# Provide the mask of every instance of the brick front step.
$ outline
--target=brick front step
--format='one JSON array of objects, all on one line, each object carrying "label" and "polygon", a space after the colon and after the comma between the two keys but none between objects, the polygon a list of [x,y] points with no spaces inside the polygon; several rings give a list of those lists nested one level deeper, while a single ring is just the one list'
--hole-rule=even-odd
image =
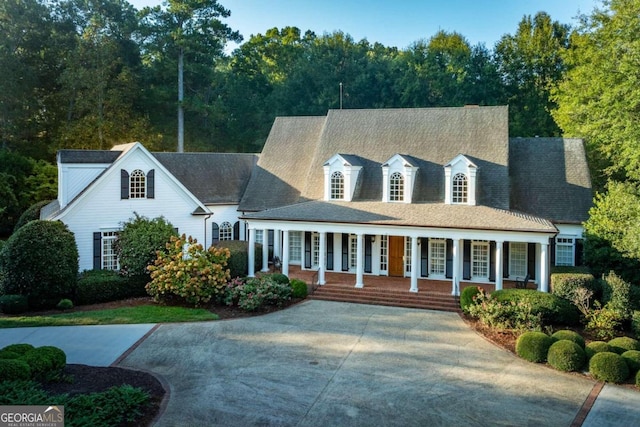
[{"label": "brick front step", "polygon": [[312,299],[347,302],[413,308],[458,312],[459,310],[459,304],[456,298],[450,295],[430,292],[424,292],[412,293],[408,291],[397,291],[377,289],[359,289],[351,287],[325,286],[318,288],[308,297]]}]

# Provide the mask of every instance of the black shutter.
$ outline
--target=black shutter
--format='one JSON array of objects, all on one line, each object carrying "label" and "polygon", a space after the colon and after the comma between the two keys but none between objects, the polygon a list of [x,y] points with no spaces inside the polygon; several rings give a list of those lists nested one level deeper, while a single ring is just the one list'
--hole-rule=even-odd
[{"label": "black shutter", "polygon": [[555,266],[556,260],[555,256],[556,244],[555,245],[556,240],[555,238],[551,238],[550,240],[550,244],[549,248],[550,248],[549,252],[550,260],[550,264],[551,266]]},{"label": "black shutter", "polygon": [[310,268],[312,267],[311,246],[311,241],[312,235],[311,237],[311,232],[305,232],[305,243],[304,241],[305,249],[305,268]]},{"label": "black shutter", "polygon": [[527,253],[528,259],[527,272],[532,280],[536,279],[535,271],[536,259],[536,244],[534,243],[530,243],[528,244]]},{"label": "black shutter", "polygon": [[447,239],[446,242],[446,268],[445,277],[451,279],[453,276],[453,240],[451,239]]},{"label": "black shutter", "polygon": [[372,273],[372,237],[374,236],[368,235],[364,235],[364,256],[365,254],[364,261],[364,273]]},{"label": "black shutter", "polygon": [[213,222],[212,225],[212,245],[215,244],[219,243],[219,226],[217,223]]},{"label": "black shutter", "polygon": [[270,229],[268,231],[268,256],[268,260],[271,261],[273,260],[274,248],[274,230]]},{"label": "black shutter", "polygon": [[153,199],[155,195],[155,181],[154,183],[155,170],[153,169],[147,173],[146,180],[146,186],[147,184],[146,193],[146,197],[150,199]]},{"label": "black shutter", "polygon": [[508,279],[509,275],[509,242],[504,242],[503,245],[503,277]]},{"label": "black shutter", "polygon": [[583,239],[575,239],[575,266],[582,266],[583,264],[583,252],[584,250]]},{"label": "black shutter", "polygon": [[233,226],[233,240],[239,240],[240,232],[240,225],[239,221],[236,221]]},{"label": "black shutter", "polygon": [[128,199],[129,197],[129,175],[127,171],[123,169],[121,169],[121,199]]},{"label": "black shutter", "polygon": [[326,240],[326,269],[329,270],[333,270],[334,268],[334,234],[332,233],[327,233]]},{"label": "black shutter", "polygon": [[471,240],[464,240],[462,250],[463,248],[463,279],[467,280],[471,279]]},{"label": "black shutter", "polygon": [[349,234],[343,233],[342,234],[342,271],[348,271],[349,269]]},{"label": "black shutter", "polygon": [[93,269],[98,270],[102,269],[102,261],[101,257],[102,251],[102,247],[101,243],[102,233],[100,232],[93,232]]},{"label": "black shutter", "polygon": [[427,238],[420,238],[420,248],[421,264],[421,268],[420,277],[428,277],[428,260],[429,242]]},{"label": "black shutter", "polygon": [[495,273],[496,265],[495,267],[496,261],[495,263],[496,251],[496,244],[494,241],[490,241],[489,246],[489,279],[490,281],[494,281],[496,280]]}]

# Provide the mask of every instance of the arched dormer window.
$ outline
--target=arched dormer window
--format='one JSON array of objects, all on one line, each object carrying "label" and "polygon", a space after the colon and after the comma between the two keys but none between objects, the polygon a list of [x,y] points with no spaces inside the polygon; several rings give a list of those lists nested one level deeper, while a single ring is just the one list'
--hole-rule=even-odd
[{"label": "arched dormer window", "polygon": [[224,221],[226,222],[222,222],[219,228],[219,239],[220,241],[225,240],[233,240],[233,227],[230,222]]},{"label": "arched dormer window", "polygon": [[468,200],[468,183],[466,175],[462,173],[458,173],[453,177],[452,194],[452,203],[457,204],[466,204]]},{"label": "arched dormer window", "polygon": [[140,169],[136,169],[131,173],[129,181],[129,194],[130,198],[146,198],[146,177],[144,172]]},{"label": "arched dormer window", "polygon": [[343,173],[339,171],[334,171],[331,176],[330,189],[330,196],[332,200],[344,200],[344,177]]},{"label": "arched dormer window", "polygon": [[404,176],[399,172],[395,172],[390,175],[389,181],[389,201],[404,201]]}]

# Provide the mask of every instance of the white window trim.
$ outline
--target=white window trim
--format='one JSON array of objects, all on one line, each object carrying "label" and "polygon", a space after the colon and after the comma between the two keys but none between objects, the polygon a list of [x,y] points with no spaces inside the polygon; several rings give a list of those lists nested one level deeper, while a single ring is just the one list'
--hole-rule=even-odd
[{"label": "white window trim", "polygon": [[[101,269],[105,270],[118,271],[120,268],[119,264],[119,260],[115,251],[114,243],[117,239],[117,236],[120,230],[102,230],[101,233],[101,245],[100,249],[101,253]],[[107,264],[106,254],[113,260],[115,258],[115,265],[111,261]],[[107,249],[111,250],[110,254],[105,253]]]},{"label": "white window trim", "polygon": [[[509,242],[509,261],[508,259],[509,265],[508,264],[509,272],[509,278],[512,279],[524,277],[528,274],[528,247],[529,245],[525,242]],[[514,253],[513,247],[518,245],[524,245],[524,273],[520,272],[514,272],[512,266],[513,268],[513,262],[515,261],[512,257]]]},{"label": "white window trim", "polygon": [[[471,280],[475,280],[488,281],[490,274],[490,259],[491,255],[490,250],[490,246],[488,241],[475,241],[475,240],[471,242],[471,248],[470,261],[471,263],[470,268]],[[486,275],[482,275],[482,276],[474,274],[474,248],[481,247],[486,248],[486,257],[484,261],[486,265]]]},{"label": "white window trim", "polygon": [[294,265],[299,265],[302,263],[303,255],[303,236],[301,231],[289,231],[289,262]]},{"label": "white window trim", "polygon": [[[576,237],[572,236],[568,236],[558,235],[555,239],[555,257],[554,264],[557,266],[575,266]],[[563,263],[558,263],[559,255],[559,247],[568,247],[571,246],[571,261],[569,264]],[[560,240],[566,241],[568,242],[560,242]]]},{"label": "white window trim", "polygon": [[[430,238],[428,244],[429,244],[428,257],[428,276],[431,278],[444,279],[446,276],[446,239],[434,239]],[[443,254],[443,273],[434,273],[432,270],[434,263],[435,258],[433,249],[434,245],[443,246],[444,249]]]},{"label": "white window trim", "polygon": [[[457,204],[476,205],[477,166],[463,155],[459,154],[450,162],[444,166],[445,180],[445,204]],[[467,179],[467,201],[463,203],[453,203],[453,178],[460,173],[465,175]]]}]

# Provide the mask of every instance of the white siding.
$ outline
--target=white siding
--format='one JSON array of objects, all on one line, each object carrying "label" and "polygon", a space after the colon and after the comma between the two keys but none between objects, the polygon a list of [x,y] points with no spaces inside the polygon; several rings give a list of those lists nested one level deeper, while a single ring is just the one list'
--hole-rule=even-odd
[{"label": "white siding", "polygon": [[110,165],[106,164],[63,164],[59,170],[59,179],[58,194],[60,206],[64,207],[70,202],[85,188],[103,172]]},{"label": "white siding", "polygon": [[[213,214],[207,222],[207,245],[211,243],[212,235],[211,237],[212,229],[211,224],[215,222],[219,225],[226,221],[233,225],[235,222],[239,221],[238,216],[239,216],[238,205],[206,205]],[[246,240],[245,235],[245,225],[244,221],[240,221],[240,229],[239,240]]]}]

